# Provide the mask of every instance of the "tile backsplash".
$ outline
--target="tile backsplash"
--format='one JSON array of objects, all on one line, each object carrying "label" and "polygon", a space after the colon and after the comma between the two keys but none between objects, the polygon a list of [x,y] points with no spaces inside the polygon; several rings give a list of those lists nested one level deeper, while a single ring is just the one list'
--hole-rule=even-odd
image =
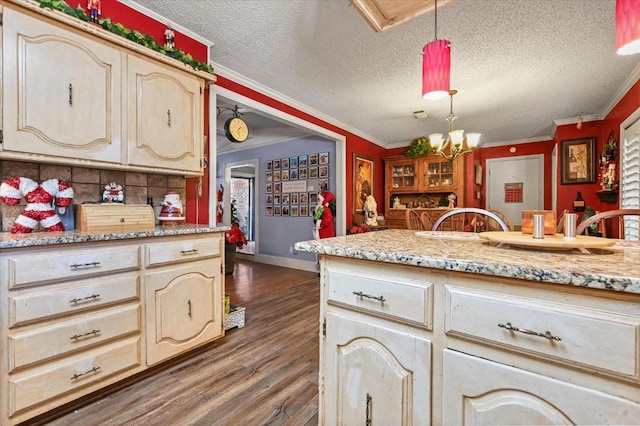
[{"label": "tile backsplash", "polygon": [[[0,181],[15,177],[25,177],[40,183],[49,179],[58,179],[70,182],[74,192],[73,204],[101,202],[104,185],[114,181],[123,186],[124,194],[124,203],[129,204],[146,204],[148,196],[152,198],[154,206],[163,201],[165,193],[170,190],[177,192],[184,201],[185,197],[185,178],[181,176],[154,174],[113,170],[95,169],[58,165],[2,160],[0,164]],[[5,232],[10,231],[11,227],[24,208],[26,202],[23,198],[18,206],[9,206],[0,202],[0,231]]]}]

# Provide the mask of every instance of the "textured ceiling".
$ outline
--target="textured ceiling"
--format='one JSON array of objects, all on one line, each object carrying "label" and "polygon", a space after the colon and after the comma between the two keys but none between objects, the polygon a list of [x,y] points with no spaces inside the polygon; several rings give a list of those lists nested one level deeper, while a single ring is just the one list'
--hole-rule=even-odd
[{"label": "textured ceiling", "polygon": [[[346,0],[138,0],[139,4],[214,43],[210,53],[213,62],[330,117],[385,147],[406,146],[413,138],[435,132],[446,133],[450,99],[427,101],[421,98],[421,52],[424,44],[434,39],[433,13],[382,32],[375,32],[359,12]],[[619,57],[614,53],[615,0],[458,0],[438,10],[438,38],[451,40],[451,88],[459,91],[454,98],[455,128],[482,133],[483,145],[551,138],[555,120],[575,120],[579,115],[595,119],[607,112],[621,87],[638,78],[640,55]],[[415,119],[412,112],[424,110],[429,118]]]}]

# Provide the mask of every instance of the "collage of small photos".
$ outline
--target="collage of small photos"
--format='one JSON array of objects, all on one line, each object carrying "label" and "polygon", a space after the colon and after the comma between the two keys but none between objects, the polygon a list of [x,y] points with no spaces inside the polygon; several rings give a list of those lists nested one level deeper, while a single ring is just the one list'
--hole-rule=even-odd
[{"label": "collage of small photos", "polygon": [[322,152],[266,161],[265,170],[266,216],[283,216],[290,217],[313,216],[317,201],[318,193],[329,188],[329,152]]}]

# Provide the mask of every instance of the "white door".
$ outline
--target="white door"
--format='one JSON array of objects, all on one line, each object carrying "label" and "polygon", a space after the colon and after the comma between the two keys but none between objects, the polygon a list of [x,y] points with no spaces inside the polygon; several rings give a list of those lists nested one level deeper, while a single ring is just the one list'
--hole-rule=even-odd
[{"label": "white door", "polygon": [[[487,174],[486,208],[502,210],[509,218],[514,225],[521,225],[522,210],[536,210],[544,208],[544,155],[529,155],[499,159],[490,159],[486,161]],[[522,184],[522,199],[517,201],[517,197],[506,197],[506,184]]]}]

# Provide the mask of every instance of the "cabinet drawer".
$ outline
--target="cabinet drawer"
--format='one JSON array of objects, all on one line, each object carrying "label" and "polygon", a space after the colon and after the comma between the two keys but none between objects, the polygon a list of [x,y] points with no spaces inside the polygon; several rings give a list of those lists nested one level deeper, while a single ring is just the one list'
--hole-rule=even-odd
[{"label": "cabinet drawer", "polygon": [[[488,343],[537,355],[565,360],[632,378],[640,378],[637,361],[639,356],[640,317],[627,316],[599,310],[497,293],[447,286],[446,330],[448,334]],[[543,337],[547,332],[560,340]],[[508,329],[509,324],[522,330]]]},{"label": "cabinet drawer", "polygon": [[95,279],[82,281],[79,285],[73,288],[53,289],[49,290],[45,287],[42,291],[9,295],[9,308],[8,312],[9,326],[14,327],[22,324],[55,316],[70,314],[111,304],[140,298],[139,274],[122,275],[108,280],[104,279],[98,284]]},{"label": "cabinet drawer", "polygon": [[215,238],[207,238],[187,240],[153,243],[147,244],[145,251],[145,262],[146,266],[153,266],[171,263],[192,261],[204,258],[215,257],[220,256],[220,237]]},{"label": "cabinet drawer", "polygon": [[62,280],[70,280],[102,274],[110,274],[115,272],[136,269],[140,268],[139,246],[134,245],[130,246],[123,246],[106,249],[98,249],[92,246],[81,250],[48,250],[36,253],[12,255],[8,257],[9,288],[29,284],[44,282],[50,282]]},{"label": "cabinet drawer", "polygon": [[43,327],[9,336],[8,341],[8,351],[9,373],[13,370],[93,346],[111,339],[140,331],[141,325],[140,304],[136,303],[128,306],[111,309],[89,316],[84,316],[48,327]]},{"label": "cabinet drawer", "polygon": [[141,354],[140,338],[138,337],[93,350],[67,361],[47,366],[27,374],[9,376],[8,398],[9,408],[9,415],[13,415],[22,410],[27,409],[45,401],[70,393],[99,381],[104,380],[113,375],[140,366]]},{"label": "cabinet drawer", "polygon": [[399,319],[420,325],[429,329],[432,329],[433,283],[429,282],[372,274],[362,275],[348,273],[329,271],[328,303],[338,304],[377,315]]}]

